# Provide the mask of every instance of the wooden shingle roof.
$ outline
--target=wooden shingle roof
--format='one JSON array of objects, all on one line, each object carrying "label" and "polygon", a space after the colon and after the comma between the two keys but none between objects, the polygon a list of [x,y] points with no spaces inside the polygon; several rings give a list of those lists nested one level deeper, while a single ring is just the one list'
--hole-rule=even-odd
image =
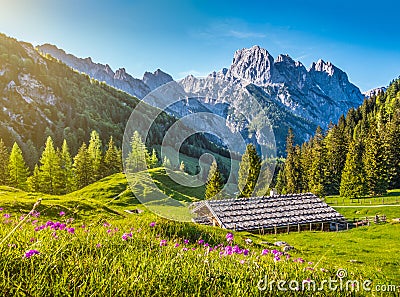
[{"label": "wooden shingle roof", "polygon": [[[199,223],[204,223],[211,221],[213,217],[219,224],[223,228],[240,231],[247,230],[278,228],[292,225],[327,222],[333,222],[346,221],[343,216],[312,193],[282,195],[247,198],[212,200],[208,200],[197,203],[191,212],[198,214],[198,219],[192,220]],[[210,218],[207,222],[206,217]]]}]

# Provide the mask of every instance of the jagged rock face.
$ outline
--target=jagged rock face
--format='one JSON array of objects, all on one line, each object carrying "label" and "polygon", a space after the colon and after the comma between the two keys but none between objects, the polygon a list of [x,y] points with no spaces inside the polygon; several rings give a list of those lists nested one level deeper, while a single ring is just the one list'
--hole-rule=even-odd
[{"label": "jagged rock face", "polygon": [[[330,122],[336,122],[341,115],[346,113],[350,108],[359,106],[364,98],[359,89],[348,80],[347,74],[329,62],[318,60],[308,70],[302,63],[293,60],[289,55],[279,55],[275,60],[266,49],[256,46],[235,51],[232,64],[228,67],[212,73],[205,78],[198,79],[190,75],[179,82],[189,97],[197,98],[197,103],[192,100],[186,102],[180,102],[170,107],[169,112],[176,116],[181,117],[199,110],[207,110],[218,114],[227,118],[227,126],[237,131],[244,128],[239,115],[248,113],[245,100],[241,100],[243,89],[253,94],[255,98],[268,112],[277,135],[278,146],[284,147],[284,140],[289,127],[294,129],[298,141],[304,141],[312,135],[318,125],[327,128]],[[105,65],[93,63],[90,58],[80,59],[66,53],[62,50],[50,45],[45,45],[38,47],[42,52],[48,53],[61,60],[68,65],[97,79],[127,92],[139,98],[144,98],[148,93],[169,82],[173,81],[172,77],[158,69],[154,73],[146,72],[142,80],[134,78],[121,68],[114,73],[109,65]]]},{"label": "jagged rock face", "polygon": [[[238,90],[245,87],[268,112],[272,116],[270,120],[275,130],[278,145],[283,144],[288,127],[292,127],[300,140],[305,140],[314,133],[315,128],[319,125],[326,129],[330,122],[336,122],[341,115],[346,113],[350,108],[359,106],[364,98],[359,89],[348,81],[347,74],[329,62],[320,60],[312,64],[308,70],[299,62],[295,61],[287,55],[280,55],[275,59],[264,49],[257,46],[251,48],[239,50],[235,52],[232,65],[227,69],[223,69],[218,72],[214,72],[205,78],[197,79],[192,76],[185,77],[180,83],[186,91],[195,96],[200,94],[200,99],[211,109],[208,105],[225,102],[232,106],[235,111],[231,112],[226,124],[234,127],[238,121],[240,113],[245,114],[249,112],[244,104],[240,104],[238,98]],[[229,93],[225,92],[229,88]]]},{"label": "jagged rock face", "polygon": [[84,73],[97,80],[105,82],[110,85],[126,92],[141,99],[145,97],[149,93],[156,88],[164,84],[173,80],[171,76],[158,69],[153,73],[146,72],[142,80],[133,77],[128,73],[126,72],[125,68],[119,68],[114,72],[108,64],[104,65],[99,63],[94,63],[90,57],[84,59],[78,58],[70,54],[65,53],[65,51],[56,47],[55,45],[45,44],[37,47],[41,52],[48,54],[60,60],[72,68]]},{"label": "jagged rock face", "polygon": [[169,74],[168,74],[164,72],[159,69],[158,69],[153,73],[149,72],[145,72],[142,80],[152,91],[161,86],[174,80],[173,79]]},{"label": "jagged rock face", "polygon": [[265,84],[271,82],[272,77],[274,74],[274,61],[273,57],[269,54],[267,50],[263,49],[258,46],[253,46],[252,48],[239,50],[235,52],[232,65],[230,67],[227,76],[229,76],[243,79],[253,83],[260,84]]}]

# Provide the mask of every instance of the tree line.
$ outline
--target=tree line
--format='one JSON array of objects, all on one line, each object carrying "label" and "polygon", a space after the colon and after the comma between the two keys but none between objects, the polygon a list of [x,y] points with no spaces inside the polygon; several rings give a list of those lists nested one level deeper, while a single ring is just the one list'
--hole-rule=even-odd
[{"label": "tree line", "polygon": [[374,196],[386,194],[387,189],[400,188],[400,78],[391,83],[386,92],[382,92],[377,95],[365,100],[363,104],[357,109],[350,109],[346,116],[341,116],[337,124],[331,124],[327,132],[318,127],[315,134],[311,139],[300,146],[294,144],[293,130],[289,129],[286,145],[287,156],[283,168],[278,175],[276,185],[277,190],[281,193],[289,193],[312,192],[320,196],[339,194],[343,197],[356,198],[368,195]]},{"label": "tree line", "polygon": [[1,138],[0,140],[0,184],[10,186],[24,190],[53,194],[65,194],[84,187],[108,175],[122,171],[122,158],[121,151],[115,144],[111,135],[107,146],[103,149],[101,140],[97,131],[92,131],[89,144],[82,143],[76,155],[72,157],[66,140],[64,139],[61,149],[55,147],[51,135],[47,138],[44,149],[38,162],[31,173],[28,167],[19,146],[15,141],[12,148],[10,153]]}]

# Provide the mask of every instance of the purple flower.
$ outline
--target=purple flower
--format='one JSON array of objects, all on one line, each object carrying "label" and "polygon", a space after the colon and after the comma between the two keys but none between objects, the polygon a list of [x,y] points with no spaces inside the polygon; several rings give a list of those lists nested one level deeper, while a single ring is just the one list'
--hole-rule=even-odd
[{"label": "purple flower", "polygon": [[0,211],[3,211],[3,209],[4,208],[0,207]]},{"label": "purple flower", "polygon": [[199,245],[203,244],[204,242],[203,238],[202,240],[201,238],[198,242]]},{"label": "purple flower", "polygon": [[36,218],[40,216],[40,212],[38,212],[34,210],[29,213],[29,214],[34,217],[36,217]]},{"label": "purple flower", "polygon": [[10,214],[7,213],[3,215],[3,217],[8,218],[10,218]]},{"label": "purple flower", "polygon": [[105,232],[110,233],[113,231],[111,229],[106,229],[108,230]]},{"label": "purple flower", "polygon": [[280,261],[280,257],[279,256],[275,256],[274,259],[275,263],[276,262]]},{"label": "purple flower", "polygon": [[30,242],[35,242],[37,240],[34,238],[32,238],[31,237]]},{"label": "purple flower", "polygon": [[243,255],[247,256],[249,254],[249,250],[245,249],[243,252]]},{"label": "purple flower", "polygon": [[161,240],[160,242],[160,246],[167,246],[167,240]]},{"label": "purple flower", "polygon": [[240,260],[240,264],[244,264],[245,262],[245,260]]},{"label": "purple flower", "polygon": [[186,248],[182,248],[182,251],[188,251],[188,248],[184,247]]},{"label": "purple flower", "polygon": [[241,254],[242,252],[242,251],[239,247],[238,245],[235,245],[232,250],[234,253]]},{"label": "purple flower", "polygon": [[233,250],[232,246],[226,246],[225,249],[225,254],[228,255],[232,255],[233,251]]},{"label": "purple flower", "polygon": [[204,247],[208,247],[209,245],[210,244],[206,243],[205,242]]},{"label": "purple flower", "polygon": [[234,238],[234,235],[231,233],[227,233],[226,238],[226,239],[228,242],[232,242]]},{"label": "purple flower", "polygon": [[192,251],[195,251],[197,249],[194,247],[193,246]]},{"label": "purple flower", "polygon": [[179,243],[177,243],[173,246],[176,248],[180,246]]},{"label": "purple flower", "polygon": [[265,255],[269,253],[269,250],[267,249],[263,249],[261,253],[261,255]]},{"label": "purple flower", "polygon": [[188,238],[187,240],[186,238],[184,241],[184,244],[188,244],[189,242]]},{"label": "purple flower", "polygon": [[75,229],[72,227],[70,228],[68,228],[66,229],[68,233],[74,234],[75,233]]},{"label": "purple flower", "polygon": [[96,244],[96,248],[101,248],[102,247],[101,243],[97,243],[99,244]]},{"label": "purple flower", "polygon": [[31,250],[30,250],[26,252],[25,253],[24,257],[27,258],[29,258],[33,256],[33,255],[37,255],[41,253],[40,252],[34,249],[33,249]]},{"label": "purple flower", "polygon": [[65,214],[65,212],[64,211],[60,211],[59,214],[59,216],[64,216]]},{"label": "purple flower", "polygon": [[122,240],[126,240],[125,241],[129,238],[132,238],[133,234],[132,236],[132,233],[124,233],[122,236]]},{"label": "purple flower", "polygon": [[102,225],[105,227],[109,227],[111,225],[107,222],[106,222]]},{"label": "purple flower", "polygon": [[157,224],[155,222],[151,222],[149,225],[151,227],[153,227]]}]

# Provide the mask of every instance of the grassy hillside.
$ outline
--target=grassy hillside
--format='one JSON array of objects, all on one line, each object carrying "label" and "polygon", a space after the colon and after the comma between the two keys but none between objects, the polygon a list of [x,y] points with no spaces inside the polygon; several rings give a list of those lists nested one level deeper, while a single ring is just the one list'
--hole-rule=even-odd
[{"label": "grassy hillside", "polygon": [[[37,296],[44,295],[116,295],[153,296],[157,295],[184,296],[268,296],[270,291],[261,291],[256,287],[260,280],[292,280],[321,282],[329,278],[338,279],[335,272],[344,268],[348,274],[347,279],[362,281],[366,279],[372,280],[374,286],[380,284],[392,284],[399,279],[400,258],[398,254],[400,224],[384,224],[338,232],[308,232],[272,235],[253,234],[244,232],[234,234],[234,242],[230,244],[226,239],[227,230],[188,223],[173,222],[158,217],[139,204],[129,189],[124,174],[115,174],[76,192],[63,196],[56,196],[28,193],[7,187],[0,187],[1,207],[0,230],[0,293]],[[178,198],[195,200],[200,199],[203,189],[189,192],[168,179],[164,169],[151,169],[151,176],[162,186],[161,190]],[[317,296],[348,296],[345,291],[332,293],[325,288],[322,292],[293,291],[291,296],[303,296],[313,294]],[[280,252],[281,248],[270,244],[281,239],[296,248],[287,254],[271,254]],[[42,202],[38,209],[40,216],[21,221],[40,197]],[[145,211],[138,214],[128,214],[122,210],[140,208]],[[66,223],[65,229],[61,230],[47,221]],[[288,292],[278,292],[275,286],[274,296],[287,296]],[[31,250],[37,250],[37,254],[25,254]],[[238,245],[234,252],[230,252],[232,245]],[[244,241],[249,238],[253,241],[249,244]],[[18,222],[21,226],[12,231]]]}]

